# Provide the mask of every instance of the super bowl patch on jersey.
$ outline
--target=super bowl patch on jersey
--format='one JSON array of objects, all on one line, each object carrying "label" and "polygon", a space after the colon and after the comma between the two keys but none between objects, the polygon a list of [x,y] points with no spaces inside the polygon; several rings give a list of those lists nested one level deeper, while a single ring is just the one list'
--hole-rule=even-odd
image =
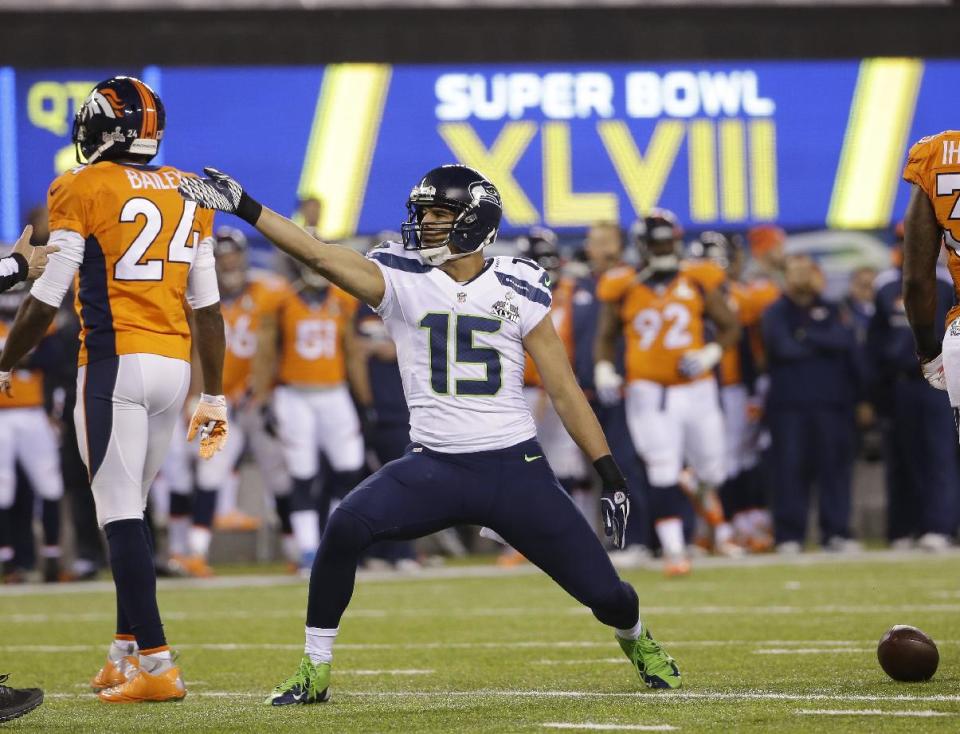
[{"label": "super bowl patch on jersey", "polygon": [[495,302],[490,310],[492,314],[501,320],[516,323],[520,320],[520,311],[518,306],[512,302],[513,298],[513,293],[509,290],[504,299]]}]

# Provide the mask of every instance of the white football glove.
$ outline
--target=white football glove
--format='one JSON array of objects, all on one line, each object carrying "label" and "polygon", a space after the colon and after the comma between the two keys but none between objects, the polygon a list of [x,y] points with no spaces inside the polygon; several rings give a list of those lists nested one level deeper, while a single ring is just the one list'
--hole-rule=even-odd
[{"label": "white football glove", "polygon": [[192,442],[199,430],[200,436],[200,445],[199,454],[202,459],[209,459],[224,447],[227,439],[228,431],[227,406],[224,395],[213,396],[201,393],[200,399],[190,421],[187,437],[187,442]]},{"label": "white football glove", "polygon": [[614,405],[622,399],[621,391],[623,379],[616,371],[615,366],[610,362],[605,360],[595,363],[594,380],[597,397],[602,405]]},{"label": "white football glove", "polygon": [[931,360],[921,363],[921,367],[924,377],[930,385],[939,390],[947,390],[946,382],[943,367],[942,353]]},{"label": "white football glove", "polygon": [[12,390],[11,386],[12,382],[12,372],[8,371],[0,371],[0,392],[8,397],[12,397]]},{"label": "white football glove", "polygon": [[722,357],[723,351],[719,344],[711,342],[701,348],[684,353],[680,359],[679,372],[684,378],[693,378],[701,376],[715,367]]}]

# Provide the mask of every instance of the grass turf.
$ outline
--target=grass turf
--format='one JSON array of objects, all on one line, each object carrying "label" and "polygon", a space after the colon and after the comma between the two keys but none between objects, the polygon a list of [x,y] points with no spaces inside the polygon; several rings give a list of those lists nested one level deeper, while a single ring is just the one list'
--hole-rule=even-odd
[{"label": "grass turf", "polygon": [[[625,574],[639,591],[644,618],[682,667],[685,688],[677,694],[643,690],[609,632],[541,573],[490,573],[490,577],[410,577],[361,581],[342,625],[335,658],[331,704],[275,709],[261,704],[271,687],[294,671],[301,651],[306,586],[281,579],[222,579],[223,585],[161,584],[160,600],[169,638],[179,654],[190,695],[178,704],[111,706],[99,703],[84,686],[99,665],[112,632],[113,595],[100,584],[97,591],[37,589],[37,593],[0,594],[0,672],[12,672],[12,685],[42,685],[48,698],[39,710],[6,726],[10,730],[132,731],[299,731],[316,728],[335,732],[544,732],[565,730],[545,724],[591,724],[630,730],[669,726],[685,732],[950,731],[960,730],[960,627],[957,556],[900,558],[870,554],[858,561],[699,568],[687,579],[664,580],[654,571],[638,570]],[[917,625],[938,641],[942,664],[932,682],[900,685],[886,678],[876,662],[875,647],[880,635],[895,622]],[[823,711],[862,712],[826,716]]]}]

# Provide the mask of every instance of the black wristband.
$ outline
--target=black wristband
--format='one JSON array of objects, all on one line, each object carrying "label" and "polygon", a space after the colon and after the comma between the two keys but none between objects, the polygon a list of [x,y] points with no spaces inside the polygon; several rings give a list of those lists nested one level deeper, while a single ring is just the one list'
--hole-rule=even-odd
[{"label": "black wristband", "polygon": [[255,227],[263,209],[262,205],[244,192],[243,192],[235,210],[236,215],[251,225]]},{"label": "black wristband", "polygon": [[626,489],[626,481],[614,458],[608,454],[598,459],[592,463],[600,477],[604,489]]},{"label": "black wristband", "polygon": [[19,282],[26,279],[29,271],[29,265],[27,259],[21,253],[12,253],[11,256],[18,264],[18,270],[15,276],[15,282]]}]

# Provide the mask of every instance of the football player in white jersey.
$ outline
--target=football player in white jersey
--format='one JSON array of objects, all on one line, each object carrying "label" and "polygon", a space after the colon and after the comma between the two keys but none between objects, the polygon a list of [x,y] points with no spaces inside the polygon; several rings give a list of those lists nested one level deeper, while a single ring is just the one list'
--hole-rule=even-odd
[{"label": "football player in white jersey", "polygon": [[682,684],[678,667],[640,621],[637,592],[618,576],[602,546],[543,458],[530,409],[523,395],[524,350],[531,355],[563,425],[597,469],[603,484],[602,504],[605,530],[621,548],[630,507],[625,480],[611,455],[603,432],[577,383],[563,345],[548,315],[552,301],[545,270],[528,260],[506,257],[483,258],[483,248],[495,241],[502,211],[498,190],[479,171],[453,164],[431,170],[412,190],[401,243],[385,243],[364,257],[349,248],[323,244],[288,220],[256,202],[229,176],[207,168],[208,179],[185,179],[179,191],[189,200],[242,217],[283,250],[377,310],[397,347],[413,442],[404,456],[384,466],[354,489],[331,515],[312,569],[307,615],[305,653],[295,674],[275,688],[268,701],[278,705],[327,701],[333,642],[353,591],[357,562],[374,541],[413,539],[457,524],[488,526],[616,631],[615,636],[642,681],[651,688],[678,688]]}]

